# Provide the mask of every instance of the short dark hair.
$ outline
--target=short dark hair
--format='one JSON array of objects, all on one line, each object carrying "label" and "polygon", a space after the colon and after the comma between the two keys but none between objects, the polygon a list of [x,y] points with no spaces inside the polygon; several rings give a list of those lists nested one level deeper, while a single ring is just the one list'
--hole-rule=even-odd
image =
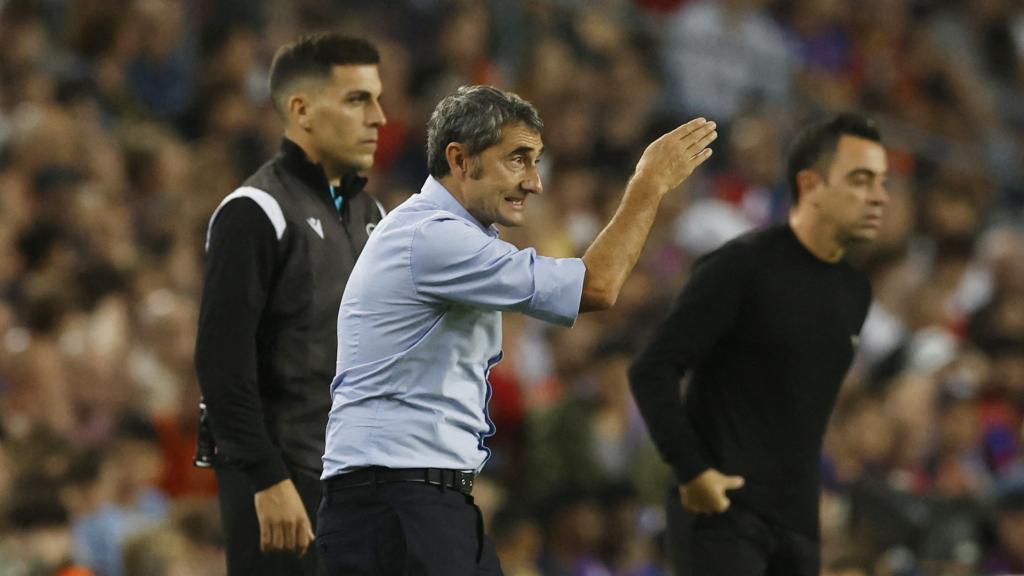
[{"label": "short dark hair", "polygon": [[485,85],[461,86],[455,93],[444,98],[435,108],[428,123],[427,151],[428,171],[435,178],[446,176],[450,171],[445,152],[448,143],[458,142],[466,146],[468,155],[474,156],[501,141],[503,128],[508,125],[522,123],[539,134],[543,129],[543,122],[534,106],[516,94]]},{"label": "short dark hair", "polygon": [[881,144],[881,135],[875,123],[865,116],[854,113],[842,113],[811,125],[801,131],[790,146],[787,157],[787,178],[791,192],[793,206],[799,202],[799,189],[797,181],[797,174],[804,170],[829,164],[836,151],[840,138],[845,135],[866,139]]},{"label": "short dark hair", "polygon": [[380,63],[379,53],[375,46],[365,39],[350,37],[334,33],[317,33],[303,36],[291,43],[284,45],[276,52],[271,65],[269,77],[269,88],[275,107],[281,115],[286,114],[286,92],[295,81],[307,79],[328,79],[334,66],[347,65],[375,65]]}]

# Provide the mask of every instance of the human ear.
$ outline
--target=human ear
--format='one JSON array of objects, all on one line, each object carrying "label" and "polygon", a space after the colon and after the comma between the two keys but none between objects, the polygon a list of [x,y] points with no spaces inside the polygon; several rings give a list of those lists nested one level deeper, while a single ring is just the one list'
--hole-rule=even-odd
[{"label": "human ear", "polygon": [[308,131],[312,125],[311,108],[309,100],[305,93],[295,93],[288,97],[287,104],[287,111],[289,119],[292,123]]},{"label": "human ear", "polygon": [[460,179],[464,178],[468,175],[470,168],[470,160],[463,145],[457,142],[451,142],[446,146],[445,153],[451,173]]},{"label": "human ear", "polygon": [[806,201],[817,204],[817,196],[815,193],[822,184],[821,176],[815,171],[811,169],[806,169],[798,172],[796,178],[796,182],[798,189],[798,196],[801,202]]}]

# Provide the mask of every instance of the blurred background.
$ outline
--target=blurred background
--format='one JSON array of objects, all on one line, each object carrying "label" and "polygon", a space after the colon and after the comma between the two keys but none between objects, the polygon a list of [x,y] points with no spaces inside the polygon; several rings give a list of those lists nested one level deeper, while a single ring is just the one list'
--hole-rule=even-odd
[{"label": "blurred background", "polygon": [[715,157],[664,203],[646,252],[613,311],[583,316],[571,331],[506,314],[505,359],[493,372],[494,454],[475,492],[508,575],[668,575],[663,506],[669,480],[629,396],[625,368],[685,281],[693,259],[743,231],[785,219],[788,203],[783,164],[785,146],[801,125],[829,111],[858,110],[875,117],[889,146],[892,196],[881,239],[851,257],[872,279],[876,298],[826,440],[821,520],[826,572],[830,576],[962,575],[1024,572],[1024,176],[1024,4],[1019,0],[374,0],[0,0],[0,575],[212,575],[225,573],[213,473],[192,467],[198,392],[192,361],[207,219],[220,200],[276,151],[282,129],[267,96],[267,72],[274,49],[304,32],[329,29],[369,36],[381,48],[386,124],[368,189],[390,209],[417,190],[425,177],[425,122],[437,101],[462,83],[489,83],[518,92],[537,106],[545,120],[544,196],[531,200],[526,228],[505,231],[505,239],[552,256],[579,256],[611,215],[637,158],[649,141],[685,119],[702,114],[721,125]]}]

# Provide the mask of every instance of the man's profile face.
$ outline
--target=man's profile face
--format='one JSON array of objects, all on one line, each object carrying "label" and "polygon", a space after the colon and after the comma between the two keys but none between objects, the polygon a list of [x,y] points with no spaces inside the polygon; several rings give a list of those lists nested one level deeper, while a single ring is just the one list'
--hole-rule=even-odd
[{"label": "man's profile face", "polygon": [[873,240],[879,235],[885,205],[890,201],[887,189],[887,161],[885,149],[881,144],[867,139],[843,134],[839,140],[825,179],[806,200],[815,202],[824,221],[834,229],[841,244],[848,245]]},{"label": "man's profile face", "polygon": [[465,182],[463,194],[466,209],[485,226],[495,223],[505,226],[521,226],[525,219],[525,206],[528,195],[542,192],[542,186],[536,165],[543,150],[542,136],[524,124],[518,123],[503,127],[501,140],[469,160],[470,164],[469,177]]},{"label": "man's profile face", "polygon": [[377,144],[379,128],[387,122],[380,104],[382,87],[377,65],[344,65],[333,67],[330,78],[317,84],[307,91],[310,120],[308,128],[321,163],[338,171],[364,170],[372,167]]}]

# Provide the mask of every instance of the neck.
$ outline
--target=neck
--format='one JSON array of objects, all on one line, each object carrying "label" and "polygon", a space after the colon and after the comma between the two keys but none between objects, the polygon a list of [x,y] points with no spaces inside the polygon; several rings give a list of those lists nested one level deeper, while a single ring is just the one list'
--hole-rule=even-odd
[{"label": "neck", "polygon": [[347,171],[341,167],[335,166],[330,163],[325,161],[317,151],[311,140],[305,132],[291,128],[285,130],[285,136],[301,148],[309,159],[323,169],[329,183],[333,186],[340,186],[342,177]]},{"label": "neck", "polygon": [[492,222],[487,222],[480,218],[477,214],[473,214],[467,205],[460,182],[450,173],[438,180],[445,188],[464,208],[485,227],[490,226]]},{"label": "neck", "polygon": [[450,172],[449,174],[437,179],[440,184],[461,204],[465,206],[461,187],[459,183]]},{"label": "neck", "polygon": [[799,206],[791,211],[789,218],[789,224],[800,243],[819,259],[831,263],[840,261],[845,253],[845,247],[839,240],[833,228]]}]

